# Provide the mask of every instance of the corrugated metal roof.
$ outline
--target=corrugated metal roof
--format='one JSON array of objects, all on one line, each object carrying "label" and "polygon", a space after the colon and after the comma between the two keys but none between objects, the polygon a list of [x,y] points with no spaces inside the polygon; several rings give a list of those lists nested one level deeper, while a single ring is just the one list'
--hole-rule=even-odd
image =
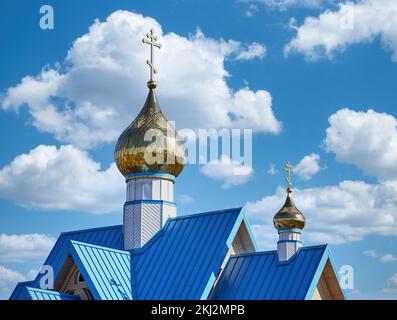
[{"label": "corrugated metal roof", "polygon": [[11,295],[9,299],[10,300],[25,300],[30,299],[27,295],[26,287],[32,285],[32,284],[34,281],[33,280],[31,281],[19,282],[14,290]]},{"label": "corrugated metal roof", "polygon": [[[73,240],[95,245],[118,249],[122,249],[122,225],[90,229],[77,231],[67,232],[61,234],[44,264],[45,265],[51,265],[54,270],[54,277],[56,277],[62,266],[68,254],[69,250],[70,241]],[[40,273],[34,282],[37,284],[40,277]]]},{"label": "corrugated metal roof", "polygon": [[313,287],[313,282],[317,283],[319,274],[324,266],[325,262],[329,255],[329,251],[326,244],[318,246],[303,247],[292,257],[288,261],[282,262],[278,261],[277,251],[258,252],[231,257],[224,270],[211,298],[217,300],[232,300],[236,299],[259,300],[302,300],[308,298],[307,294]]},{"label": "corrugated metal roof", "polygon": [[[56,277],[70,252],[96,299],[206,299],[213,285],[221,265],[242,222],[250,229],[244,214],[240,208],[190,215],[169,219],[164,227],[142,248],[128,252],[119,250],[122,246],[122,239],[121,226],[86,230],[61,234],[52,251],[47,259],[45,264],[54,266],[54,277]],[[38,287],[38,278],[31,286]]]},{"label": "corrugated metal roof", "polygon": [[67,294],[49,290],[46,290],[29,287],[25,287],[25,290],[27,294],[30,298],[31,300],[80,300],[79,296]]},{"label": "corrugated metal roof", "polygon": [[102,300],[132,300],[131,281],[131,274],[130,270],[131,256],[129,252],[102,247],[75,241],[71,241],[71,253],[73,258],[89,287],[95,299]]},{"label": "corrugated metal roof", "polygon": [[[69,252],[70,241],[74,240],[96,245],[117,249],[122,249],[122,225],[115,225],[117,226],[112,226],[82,230],[61,233],[59,237],[44,264],[52,266],[54,270],[54,279],[57,276]],[[20,297],[21,291],[19,284],[18,283],[12,294],[10,299],[24,299]],[[35,280],[31,281],[30,284],[33,287],[39,287],[39,283],[41,275],[39,273]],[[22,287],[27,285],[22,284]]]},{"label": "corrugated metal roof", "polygon": [[135,299],[206,299],[221,265],[229,249],[232,233],[236,233],[243,216],[241,208],[178,217],[169,220],[162,230],[141,249],[133,250],[133,258],[132,262],[133,270],[132,285]]}]

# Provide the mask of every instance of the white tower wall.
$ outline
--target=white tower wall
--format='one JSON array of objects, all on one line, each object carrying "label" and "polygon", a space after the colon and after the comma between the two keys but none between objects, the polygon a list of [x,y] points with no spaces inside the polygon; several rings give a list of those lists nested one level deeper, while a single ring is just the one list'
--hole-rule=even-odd
[{"label": "white tower wall", "polygon": [[286,230],[279,229],[279,240],[277,244],[277,249],[278,257],[279,261],[285,261],[290,259],[299,249],[302,245],[301,236],[301,230],[298,229]]},{"label": "white tower wall", "polygon": [[123,223],[124,249],[129,250],[143,247],[164,225],[169,218],[176,216],[176,207],[174,201],[174,184],[173,177],[169,176],[164,177],[161,175],[155,176],[136,177],[127,179],[127,188],[126,201],[124,206]]}]

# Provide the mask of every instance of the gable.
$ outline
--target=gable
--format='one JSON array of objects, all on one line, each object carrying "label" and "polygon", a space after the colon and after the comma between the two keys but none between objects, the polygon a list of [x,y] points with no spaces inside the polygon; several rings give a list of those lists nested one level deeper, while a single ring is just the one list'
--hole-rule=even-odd
[{"label": "gable", "polygon": [[[107,247],[117,249],[122,249],[122,226],[120,225],[107,227],[90,229],[78,231],[66,232],[61,234],[50,253],[45,262],[44,265],[52,266],[54,273],[54,278],[56,278],[69,254],[69,249],[70,241],[73,240],[80,241],[85,243]],[[39,287],[40,279],[42,275],[39,273],[33,282],[31,287]]]},{"label": "gable", "polygon": [[338,277],[337,277],[329,259],[327,261],[322,272],[314,293],[311,299],[314,300],[344,300],[345,298],[344,294],[340,286]]},{"label": "gable", "polygon": [[301,248],[296,255],[287,261],[283,262],[278,261],[277,251],[270,251],[239,255],[231,257],[215,288],[211,298],[217,300],[234,300],[238,299],[257,300],[304,300],[309,291],[316,276],[324,255],[328,246],[324,246],[305,247]]},{"label": "gable", "polygon": [[83,276],[94,298],[98,300],[132,300],[131,277],[131,256],[129,252],[83,243],[75,241],[71,241],[70,249],[71,255],[77,267]]},{"label": "gable", "polygon": [[54,284],[54,290],[62,293],[74,295],[79,296],[83,300],[92,300],[93,298],[92,294],[82,274],[70,254],[65,261]]}]

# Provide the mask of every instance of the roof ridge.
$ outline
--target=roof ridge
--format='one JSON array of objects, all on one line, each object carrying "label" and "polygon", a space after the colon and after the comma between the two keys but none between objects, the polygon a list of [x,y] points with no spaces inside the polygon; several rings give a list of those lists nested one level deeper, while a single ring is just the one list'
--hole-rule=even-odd
[{"label": "roof ridge", "polygon": [[101,246],[88,243],[75,240],[70,240],[70,241],[73,245],[76,244],[88,247],[91,247],[97,249],[105,250],[115,252],[122,254],[125,254],[130,255],[130,252],[125,250],[116,249],[108,247]]},{"label": "roof ridge", "polygon": [[[248,252],[239,254],[231,255],[232,258],[236,258],[240,257],[249,256],[259,255],[272,254],[277,253],[277,250],[266,250],[268,251],[264,251]],[[305,250],[304,251],[317,249],[320,248],[325,248],[329,245],[327,244],[322,244],[320,245],[304,246],[298,249],[300,250],[299,251]]]},{"label": "roof ridge", "polygon": [[97,227],[86,229],[75,230],[63,232],[61,232],[60,236],[65,235],[77,233],[81,233],[86,232],[95,231],[107,229],[119,228],[123,226],[120,223],[119,225],[115,225],[107,226]]},{"label": "roof ridge", "polygon": [[210,211],[197,213],[190,214],[178,216],[176,217],[170,218],[170,220],[177,220],[181,219],[198,217],[206,215],[219,214],[226,213],[234,211],[240,211],[244,208],[242,207],[236,207],[234,208],[226,209]]},{"label": "roof ridge", "polygon": [[310,250],[318,248],[323,248],[321,247],[325,248],[329,245],[327,243],[325,244],[316,245],[308,246],[303,246],[299,249],[302,250]]},{"label": "roof ridge", "polygon": [[248,252],[239,254],[231,255],[232,258],[236,258],[248,256],[263,255],[268,255],[277,253],[277,250],[270,250],[266,251],[260,251]]}]

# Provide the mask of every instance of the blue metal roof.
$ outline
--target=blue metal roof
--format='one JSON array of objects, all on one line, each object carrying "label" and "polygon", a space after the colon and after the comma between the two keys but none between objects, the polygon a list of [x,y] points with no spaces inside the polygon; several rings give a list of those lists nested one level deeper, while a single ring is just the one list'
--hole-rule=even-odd
[{"label": "blue metal roof", "polygon": [[[67,232],[62,233],[59,237],[44,264],[52,266],[54,270],[54,279],[57,276],[63,264],[69,253],[70,245],[70,241],[73,240],[80,241],[86,243],[117,249],[122,249],[122,225],[115,225],[117,226],[112,226]],[[24,299],[20,296],[21,290],[20,285],[18,284],[11,295],[10,299]],[[35,280],[31,281],[30,284],[33,287],[39,287],[39,283],[41,275],[39,273]]]},{"label": "blue metal roof", "polygon": [[75,241],[71,241],[71,253],[74,260],[87,283],[93,295],[96,300],[132,300],[131,281],[131,274],[130,270],[131,256],[129,252],[107,248]]},{"label": "blue metal roof", "polygon": [[31,281],[19,282],[14,290],[11,295],[9,299],[10,300],[25,300],[30,299],[27,295],[26,287],[32,285],[32,284],[34,281],[32,279]]},{"label": "blue metal roof", "polygon": [[292,257],[288,261],[282,262],[278,261],[277,251],[270,251],[245,254],[231,257],[225,268],[215,289],[211,298],[217,300],[237,299],[258,300],[302,300],[311,298],[325,264],[330,257],[330,253],[327,245],[322,245],[318,246],[303,247]]},{"label": "blue metal roof", "polygon": [[133,274],[132,285],[135,299],[206,299],[212,287],[221,265],[226,256],[231,242],[238,230],[239,226],[244,218],[241,208],[178,217],[169,220],[162,230],[141,249],[132,250],[132,270]]},{"label": "blue metal roof", "polygon": [[50,290],[46,290],[35,288],[30,287],[25,284],[21,289],[19,293],[19,300],[80,300],[79,296],[62,293]]},{"label": "blue metal roof", "polygon": [[[249,225],[241,208],[233,209],[190,215],[169,219],[164,227],[142,248],[130,251],[121,251],[122,243],[121,226],[86,230],[66,233],[61,234],[45,263],[54,267],[54,278],[56,278],[68,255],[71,254],[89,286],[95,299],[207,299],[216,277],[242,222],[244,222],[250,235]],[[14,299],[24,299],[24,295],[18,295],[22,287],[18,285],[13,294]],[[38,288],[39,277],[29,286]]]}]

